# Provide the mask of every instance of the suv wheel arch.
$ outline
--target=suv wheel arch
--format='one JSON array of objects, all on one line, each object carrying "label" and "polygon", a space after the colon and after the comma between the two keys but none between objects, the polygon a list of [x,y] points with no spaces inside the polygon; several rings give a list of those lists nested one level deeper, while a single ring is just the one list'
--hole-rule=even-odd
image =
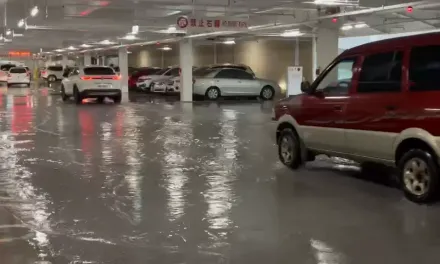
[{"label": "suv wheel arch", "polygon": [[403,140],[398,146],[395,152],[395,158],[396,166],[400,160],[406,152],[412,149],[417,149],[424,150],[430,153],[435,156],[437,162],[438,158],[438,157],[436,153],[433,149],[428,143],[421,139],[417,138],[408,138],[404,140]]},{"label": "suv wheel arch", "polygon": [[279,142],[279,138],[282,131],[283,130],[287,128],[292,130],[294,134],[296,134],[297,137],[299,141],[301,154],[301,162],[303,163],[309,160],[308,153],[308,151],[302,139],[295,126],[290,122],[280,122],[277,127],[276,132],[276,143],[278,146]]}]

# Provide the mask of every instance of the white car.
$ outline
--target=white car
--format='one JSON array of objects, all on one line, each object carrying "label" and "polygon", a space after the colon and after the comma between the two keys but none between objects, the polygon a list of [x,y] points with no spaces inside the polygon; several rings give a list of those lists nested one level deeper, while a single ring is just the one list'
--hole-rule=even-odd
[{"label": "white car", "polygon": [[151,86],[151,92],[156,93],[166,93],[167,89],[167,84],[168,80],[160,80],[162,81],[157,81],[152,83]]},{"label": "white car", "polygon": [[59,65],[55,65],[57,66],[50,66],[41,72],[41,77],[49,82],[54,82],[58,80],[62,80],[63,78],[63,72],[64,74],[63,66]]},{"label": "white car", "polygon": [[0,81],[3,82],[7,82],[8,78],[8,74],[10,69],[17,66],[15,64],[7,63],[9,64],[4,64],[0,65]]},{"label": "white car", "polygon": [[28,86],[30,86],[30,81],[31,83],[30,76],[30,72],[24,67],[11,67],[7,75],[7,83],[8,87],[15,84],[25,84]]},{"label": "white car", "polygon": [[193,94],[205,96],[208,100],[216,100],[223,96],[258,96],[265,100],[271,100],[274,98],[275,94],[280,92],[280,87],[274,81],[261,79],[257,78],[250,73],[240,69],[232,68],[222,68],[218,69],[208,69],[203,76],[195,76],[193,84]]},{"label": "white car", "polygon": [[73,68],[66,78],[62,79],[61,92],[62,101],[66,101],[69,97],[73,97],[76,103],[80,105],[84,98],[97,98],[99,102],[103,102],[105,97],[111,98],[116,103],[120,103],[122,95],[121,82],[121,76],[116,73],[113,68],[104,66],[85,66],[87,67]]},{"label": "white car", "polygon": [[136,86],[140,89],[144,91],[151,91],[152,85],[154,81],[156,83],[161,81],[165,81],[171,78],[179,75],[180,69],[179,67],[169,67],[171,68],[166,68],[161,70],[153,75],[143,76],[139,77]]},{"label": "white car", "polygon": [[180,76],[176,76],[167,81],[166,86],[166,92],[169,93],[179,93],[180,91]]}]

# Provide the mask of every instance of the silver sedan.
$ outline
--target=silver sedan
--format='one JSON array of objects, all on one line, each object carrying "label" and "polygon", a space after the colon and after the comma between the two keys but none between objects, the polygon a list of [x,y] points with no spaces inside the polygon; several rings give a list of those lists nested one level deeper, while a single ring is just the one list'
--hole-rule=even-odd
[{"label": "silver sedan", "polygon": [[259,96],[264,100],[270,100],[274,98],[276,92],[280,91],[279,87],[274,81],[259,79],[243,70],[230,68],[223,68],[221,69],[216,69],[208,70],[201,76],[196,76],[194,79],[193,90],[193,94],[206,96],[207,99],[211,100],[215,100],[222,96]]}]

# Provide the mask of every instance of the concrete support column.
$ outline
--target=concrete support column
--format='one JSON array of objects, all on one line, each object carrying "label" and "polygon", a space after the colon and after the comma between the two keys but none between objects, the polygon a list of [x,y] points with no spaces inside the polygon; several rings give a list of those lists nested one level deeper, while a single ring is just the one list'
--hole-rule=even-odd
[{"label": "concrete support column", "polygon": [[84,53],[84,66],[92,65],[91,64],[91,54],[87,52],[88,53]]},{"label": "concrete support column", "polygon": [[295,41],[295,51],[294,64],[295,66],[299,66],[299,53],[300,55],[299,50],[299,38],[297,37]]},{"label": "concrete support column", "polygon": [[319,68],[321,72],[338,56],[338,46],[339,34],[338,29],[333,29],[319,28],[317,32],[316,39],[314,44],[312,43],[316,51],[314,51],[316,57],[316,61],[313,61],[313,70],[314,72]]},{"label": "concrete support column", "polygon": [[63,67],[63,68],[67,68],[66,67],[68,63],[68,56],[67,55],[63,55],[62,58],[62,62],[61,63]]},{"label": "concrete support column", "polygon": [[99,57],[101,58],[100,61],[100,65],[105,66],[106,64],[106,57],[104,56]]},{"label": "concrete support column", "polygon": [[126,48],[125,47],[121,47],[118,52],[119,62],[120,71],[121,77],[122,89],[122,93],[128,94],[128,53]]},{"label": "concrete support column", "polygon": [[180,79],[181,87],[180,96],[180,100],[184,102],[191,102],[193,99],[193,95],[192,91],[193,81],[192,71],[193,65],[193,56],[192,39],[184,39],[179,42],[180,54],[180,64],[181,72]]}]

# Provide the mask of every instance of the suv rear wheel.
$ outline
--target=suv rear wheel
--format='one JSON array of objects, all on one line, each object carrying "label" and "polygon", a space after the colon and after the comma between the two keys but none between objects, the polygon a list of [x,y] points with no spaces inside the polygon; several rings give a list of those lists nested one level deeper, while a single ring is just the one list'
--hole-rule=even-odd
[{"label": "suv rear wheel", "polygon": [[284,128],[280,133],[278,141],[278,152],[280,161],[285,165],[293,169],[297,169],[301,164],[301,150],[299,140],[297,134],[293,130],[289,128]]},{"label": "suv rear wheel", "polygon": [[74,90],[73,94],[74,100],[76,104],[80,104],[82,103],[82,99],[83,99],[81,95],[78,90],[79,89],[75,87]]},{"label": "suv rear wheel", "polygon": [[61,89],[61,97],[62,101],[67,101],[69,97],[66,95],[64,86],[62,86]]},{"label": "suv rear wheel", "polygon": [[403,190],[405,195],[408,199],[417,203],[428,203],[433,201],[438,197],[439,189],[439,169],[434,155],[428,151],[420,149],[409,149],[402,157],[398,163],[399,173],[399,179],[401,183],[401,187]]},{"label": "suv rear wheel", "polygon": [[114,102],[114,103],[118,104],[121,103],[122,95],[119,95],[112,98]]}]

